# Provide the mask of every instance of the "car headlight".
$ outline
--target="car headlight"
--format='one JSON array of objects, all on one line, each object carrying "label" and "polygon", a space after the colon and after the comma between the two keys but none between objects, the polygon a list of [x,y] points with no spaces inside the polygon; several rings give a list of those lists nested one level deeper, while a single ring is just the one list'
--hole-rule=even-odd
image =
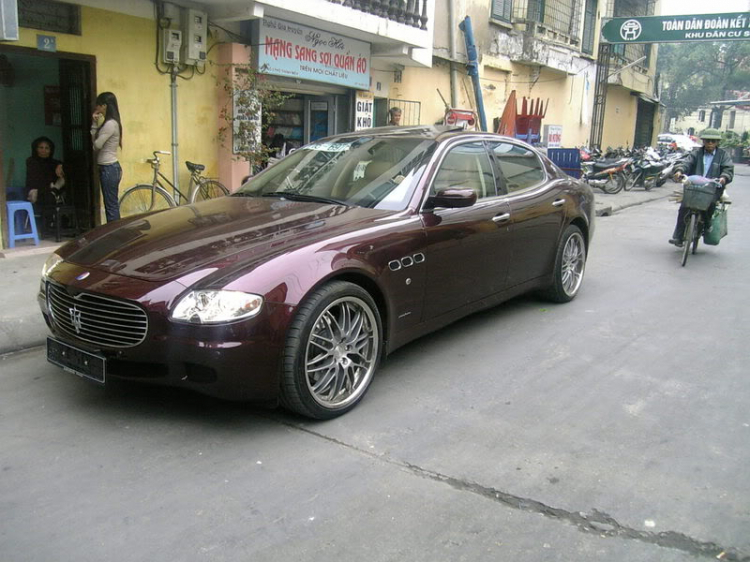
[{"label": "car headlight", "polygon": [[263,301],[262,296],[236,291],[210,290],[191,291],[181,298],[175,307],[170,318],[174,320],[183,321],[198,324],[210,324],[235,321],[255,316],[260,312]]},{"label": "car headlight", "polygon": [[46,279],[53,269],[62,262],[65,261],[58,254],[52,253],[47,259],[44,264],[42,270],[42,280]]}]

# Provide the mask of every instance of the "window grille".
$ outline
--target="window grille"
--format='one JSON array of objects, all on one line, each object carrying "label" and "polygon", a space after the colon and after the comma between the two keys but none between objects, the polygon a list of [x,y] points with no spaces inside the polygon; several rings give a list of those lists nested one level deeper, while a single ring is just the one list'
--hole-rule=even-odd
[{"label": "window grille", "polygon": [[[529,24],[536,23],[556,32],[564,34],[574,39],[579,39],[580,33],[580,21],[582,0],[516,0],[513,4],[513,22],[525,22]],[[531,26],[526,28],[530,30]]]},{"label": "window grille", "polygon": [[411,101],[396,99],[388,99],[388,109],[395,107],[399,107],[402,111],[401,126],[409,125],[419,125],[421,121],[421,102],[417,101]]}]

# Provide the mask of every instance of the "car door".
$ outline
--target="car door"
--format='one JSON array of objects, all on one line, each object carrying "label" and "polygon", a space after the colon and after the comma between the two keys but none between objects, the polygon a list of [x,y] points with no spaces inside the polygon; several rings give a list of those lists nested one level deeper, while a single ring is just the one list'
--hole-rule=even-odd
[{"label": "car door", "polygon": [[508,269],[508,261],[511,254],[510,241],[510,211],[508,202],[498,196],[495,173],[484,143],[477,141],[461,143],[452,147],[443,155],[431,180],[430,195],[447,188],[469,188],[477,191],[477,200],[474,205],[464,208],[438,208],[423,211],[422,216],[426,237],[426,252],[427,277],[423,318],[429,320],[486,297],[504,288]]},{"label": "car door", "polygon": [[549,181],[540,157],[534,151],[522,145],[507,141],[489,142],[490,149],[498,165],[500,189],[507,192],[507,201],[510,207],[513,252],[508,273],[508,286],[514,286],[547,274],[553,264],[561,229],[565,219],[566,196],[561,188],[556,187],[560,182]]}]

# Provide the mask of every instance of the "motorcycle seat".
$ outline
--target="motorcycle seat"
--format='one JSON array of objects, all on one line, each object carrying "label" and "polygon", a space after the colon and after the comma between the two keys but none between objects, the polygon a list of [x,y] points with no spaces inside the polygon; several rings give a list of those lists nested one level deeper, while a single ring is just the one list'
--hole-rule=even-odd
[{"label": "motorcycle seat", "polygon": [[624,159],[605,159],[607,160],[602,160],[594,162],[594,171],[602,171],[612,167],[617,166],[623,163]]}]

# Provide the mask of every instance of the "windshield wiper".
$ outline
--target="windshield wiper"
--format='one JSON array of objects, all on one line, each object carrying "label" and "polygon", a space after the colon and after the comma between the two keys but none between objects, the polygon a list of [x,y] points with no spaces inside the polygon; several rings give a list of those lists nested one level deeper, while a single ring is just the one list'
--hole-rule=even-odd
[{"label": "windshield wiper", "polygon": [[345,202],[337,199],[320,196],[302,194],[293,192],[273,191],[275,192],[264,193],[262,197],[276,197],[299,201],[307,201],[348,206]]}]

